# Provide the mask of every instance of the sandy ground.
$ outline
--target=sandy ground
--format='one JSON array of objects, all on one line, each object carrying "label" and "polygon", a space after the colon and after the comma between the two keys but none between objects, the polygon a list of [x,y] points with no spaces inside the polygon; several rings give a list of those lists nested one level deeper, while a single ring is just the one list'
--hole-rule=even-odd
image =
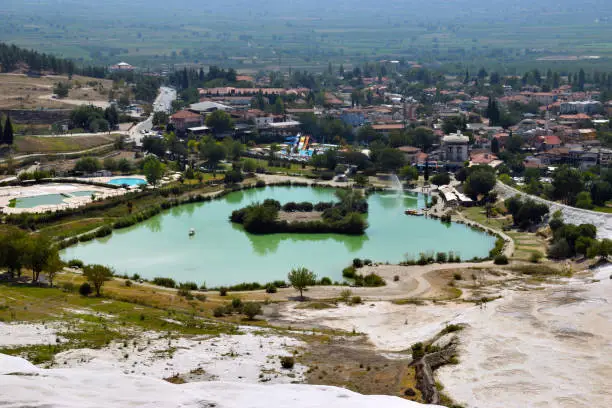
[{"label": "sandy ground", "polygon": [[61,325],[56,323],[40,324],[19,323],[13,324],[0,323],[0,347],[9,347],[25,345],[34,345],[55,344],[58,338],[57,333],[61,328]]},{"label": "sandy ground", "polygon": [[133,375],[125,375],[115,371],[104,371],[80,369],[40,369],[19,358],[0,355],[0,383],[4,389],[11,389],[10,393],[0,393],[0,405],[10,407],[21,407],[28,406],[96,408],[102,406],[109,408],[140,407],[171,408],[179,407],[188,408],[318,408],[323,407],[346,408],[369,408],[379,406],[389,408],[417,408],[423,405],[395,397],[383,396],[365,396],[341,388],[322,386],[285,384],[272,385],[249,384],[230,382],[200,382],[176,385],[158,379]]},{"label": "sandy ground", "polygon": [[206,336],[187,338],[169,339],[165,334],[155,333],[146,333],[135,341],[130,341],[127,346],[122,342],[116,342],[105,348],[97,350],[89,349],[77,349],[59,353],[55,358],[55,367],[85,368],[101,372],[121,372],[125,374],[134,374],[158,378],[166,378],[178,375],[192,381],[217,380],[215,381],[287,383],[302,380],[306,368],[298,364],[291,370],[283,370],[280,365],[279,356],[292,355],[293,350],[301,349],[305,344],[290,337],[274,335],[270,332],[257,331],[244,326],[245,334],[237,335]]}]

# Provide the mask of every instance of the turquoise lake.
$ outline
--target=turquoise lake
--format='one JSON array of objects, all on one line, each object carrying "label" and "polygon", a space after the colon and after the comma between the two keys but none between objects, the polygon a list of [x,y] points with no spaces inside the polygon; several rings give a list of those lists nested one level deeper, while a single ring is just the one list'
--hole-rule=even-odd
[{"label": "turquoise lake", "polygon": [[[139,274],[144,278],[170,277],[180,282],[193,281],[199,284],[206,283],[209,287],[255,281],[263,283],[278,279],[284,279],[292,268],[304,266],[314,271],[318,277],[328,276],[333,280],[342,280],[341,272],[355,257],[371,259],[376,262],[401,262],[406,256],[417,257],[419,253],[428,251],[443,252],[453,251],[464,259],[487,256],[495,241],[495,237],[473,230],[461,224],[444,224],[437,220],[405,215],[404,210],[410,208],[422,208],[425,204],[425,196],[414,194],[374,194],[369,197],[368,228],[363,236],[349,236],[334,234],[288,234],[254,235],[245,232],[242,227],[231,223],[228,218],[232,211],[254,202],[260,202],[270,197],[282,203],[308,201],[312,203],[335,200],[333,189],[301,187],[267,187],[232,193],[219,200],[176,207],[135,226],[114,231],[110,237],[79,244],[61,251],[63,260],[80,259],[87,263],[98,263],[112,266],[118,274]],[[196,234],[191,237],[187,234],[192,227]]]}]

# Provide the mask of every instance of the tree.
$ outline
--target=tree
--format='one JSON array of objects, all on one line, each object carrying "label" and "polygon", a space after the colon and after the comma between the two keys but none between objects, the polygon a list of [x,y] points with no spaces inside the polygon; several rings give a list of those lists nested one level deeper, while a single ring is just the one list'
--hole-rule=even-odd
[{"label": "tree", "polygon": [[75,165],[74,170],[77,172],[90,174],[100,170],[102,166],[101,166],[100,162],[97,158],[93,157],[85,157],[78,160]]},{"label": "tree", "polygon": [[481,170],[472,171],[465,181],[465,191],[469,196],[475,197],[481,194],[487,194],[492,190],[496,183],[496,179],[495,174],[491,171],[480,169]]},{"label": "tree", "polygon": [[501,122],[501,114],[496,100],[489,96],[488,104],[485,115],[490,120],[490,126],[499,126]]},{"label": "tree", "polygon": [[418,147],[425,151],[431,148],[434,143],[436,138],[432,130],[428,128],[422,127],[418,127],[413,131],[408,134],[412,137],[413,144]]},{"label": "tree", "polygon": [[4,235],[0,241],[0,265],[5,267],[12,278],[15,274],[20,275],[21,269],[26,261],[27,252],[27,237],[26,233],[16,228],[10,228]]},{"label": "tree", "polygon": [[246,315],[249,320],[253,320],[255,316],[262,313],[262,309],[260,304],[255,302],[247,302],[243,305],[242,310],[245,315]]},{"label": "tree", "polygon": [[303,291],[306,290],[307,286],[315,284],[316,280],[316,275],[311,271],[307,269],[302,267],[302,268],[293,269],[288,275],[288,279],[292,287],[293,287],[300,292],[300,297],[303,301]]},{"label": "tree", "polygon": [[158,182],[162,177],[165,171],[165,166],[155,156],[150,155],[145,158],[143,165],[143,171],[148,183],[154,186],[156,186]]},{"label": "tree", "polygon": [[497,138],[493,138],[491,142],[491,152],[494,154],[498,154],[500,149],[499,146],[499,141]]},{"label": "tree", "polygon": [[120,110],[125,111],[130,105],[130,100],[127,94],[122,94],[119,99],[117,103],[118,106]]},{"label": "tree", "polygon": [[218,164],[221,160],[224,160],[227,154],[225,147],[221,144],[210,140],[209,141],[200,145],[201,153],[202,157],[207,161],[208,168],[213,171],[213,176],[217,177],[216,176],[216,171]]},{"label": "tree", "polygon": [[418,178],[418,171],[416,167],[412,166],[405,166],[401,168],[400,173],[399,173],[401,178],[408,181],[417,180]]},{"label": "tree", "polygon": [[28,267],[32,270],[33,276],[32,282],[38,282],[40,274],[42,271],[50,267],[54,267],[58,257],[58,252],[57,247],[53,245],[51,241],[47,238],[42,236],[35,236],[28,240],[27,248],[26,265]]},{"label": "tree", "polygon": [[376,153],[376,157],[375,161],[379,168],[384,171],[395,171],[403,166],[405,162],[405,158],[403,153],[399,150],[394,148],[384,148]]},{"label": "tree", "polygon": [[113,275],[113,271],[109,268],[105,266],[97,264],[87,265],[83,268],[83,274],[86,278],[89,283],[93,286],[97,297],[101,296],[101,290],[105,282],[111,279]]},{"label": "tree", "polygon": [[157,127],[162,125],[165,126],[168,122],[169,117],[167,113],[162,111],[158,111],[154,113],[152,120],[152,124]]},{"label": "tree", "polygon": [[57,252],[49,261],[45,271],[50,287],[53,287],[53,281],[56,276],[63,268],[63,264],[59,257]]},{"label": "tree", "polygon": [[129,173],[132,169],[132,165],[129,160],[125,159],[127,158],[121,158],[117,163],[117,169],[122,173]]},{"label": "tree", "polygon": [[445,172],[446,173],[442,173],[434,175],[431,179],[431,183],[438,186],[447,185],[450,183],[450,176],[449,174]]},{"label": "tree", "polygon": [[248,173],[251,173],[256,171],[257,167],[257,161],[253,159],[247,158],[249,159],[245,159],[243,163],[243,170]]},{"label": "tree", "polygon": [[119,113],[116,108],[115,105],[112,105],[105,109],[104,113],[104,117],[105,119],[108,123],[110,127],[111,128],[115,128],[119,123]]},{"label": "tree", "polygon": [[93,291],[90,284],[87,282],[83,282],[79,287],[79,294],[82,296],[86,297],[90,295]]},{"label": "tree", "polygon": [[53,88],[53,93],[59,98],[64,98],[68,96],[70,88],[70,84],[62,82],[57,82]]},{"label": "tree", "polygon": [[229,114],[221,110],[217,110],[209,114],[206,118],[206,126],[213,128],[215,133],[222,133],[234,129],[234,122]]},{"label": "tree", "polygon": [[584,190],[584,186],[582,174],[583,173],[578,170],[565,165],[559,167],[553,172],[552,176],[553,196],[557,199],[561,199],[566,203],[571,204],[575,204],[578,193]]},{"label": "tree", "polygon": [[576,201],[575,206],[579,208],[587,209],[591,209],[594,207],[592,201],[591,197],[589,192],[585,191],[581,191],[576,197]]},{"label": "tree", "polygon": [[14,139],[13,128],[10,117],[11,116],[7,116],[3,132],[3,142],[4,144],[13,145]]}]

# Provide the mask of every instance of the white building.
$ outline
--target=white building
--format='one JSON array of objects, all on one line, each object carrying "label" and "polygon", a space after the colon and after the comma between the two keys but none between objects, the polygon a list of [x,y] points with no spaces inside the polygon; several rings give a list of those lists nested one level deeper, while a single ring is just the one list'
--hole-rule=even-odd
[{"label": "white building", "polygon": [[468,149],[469,137],[462,134],[460,130],[456,133],[444,136],[442,139],[441,151],[442,159],[451,162],[466,162],[469,158]]}]

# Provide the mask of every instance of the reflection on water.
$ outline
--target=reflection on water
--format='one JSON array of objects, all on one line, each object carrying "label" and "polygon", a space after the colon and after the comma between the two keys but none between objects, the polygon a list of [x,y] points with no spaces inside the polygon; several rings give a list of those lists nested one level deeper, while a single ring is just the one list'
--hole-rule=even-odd
[{"label": "reflection on water", "polygon": [[163,231],[162,230],[162,218],[160,217],[152,217],[152,218],[144,222],[144,224],[151,232],[155,232],[155,233]]}]

